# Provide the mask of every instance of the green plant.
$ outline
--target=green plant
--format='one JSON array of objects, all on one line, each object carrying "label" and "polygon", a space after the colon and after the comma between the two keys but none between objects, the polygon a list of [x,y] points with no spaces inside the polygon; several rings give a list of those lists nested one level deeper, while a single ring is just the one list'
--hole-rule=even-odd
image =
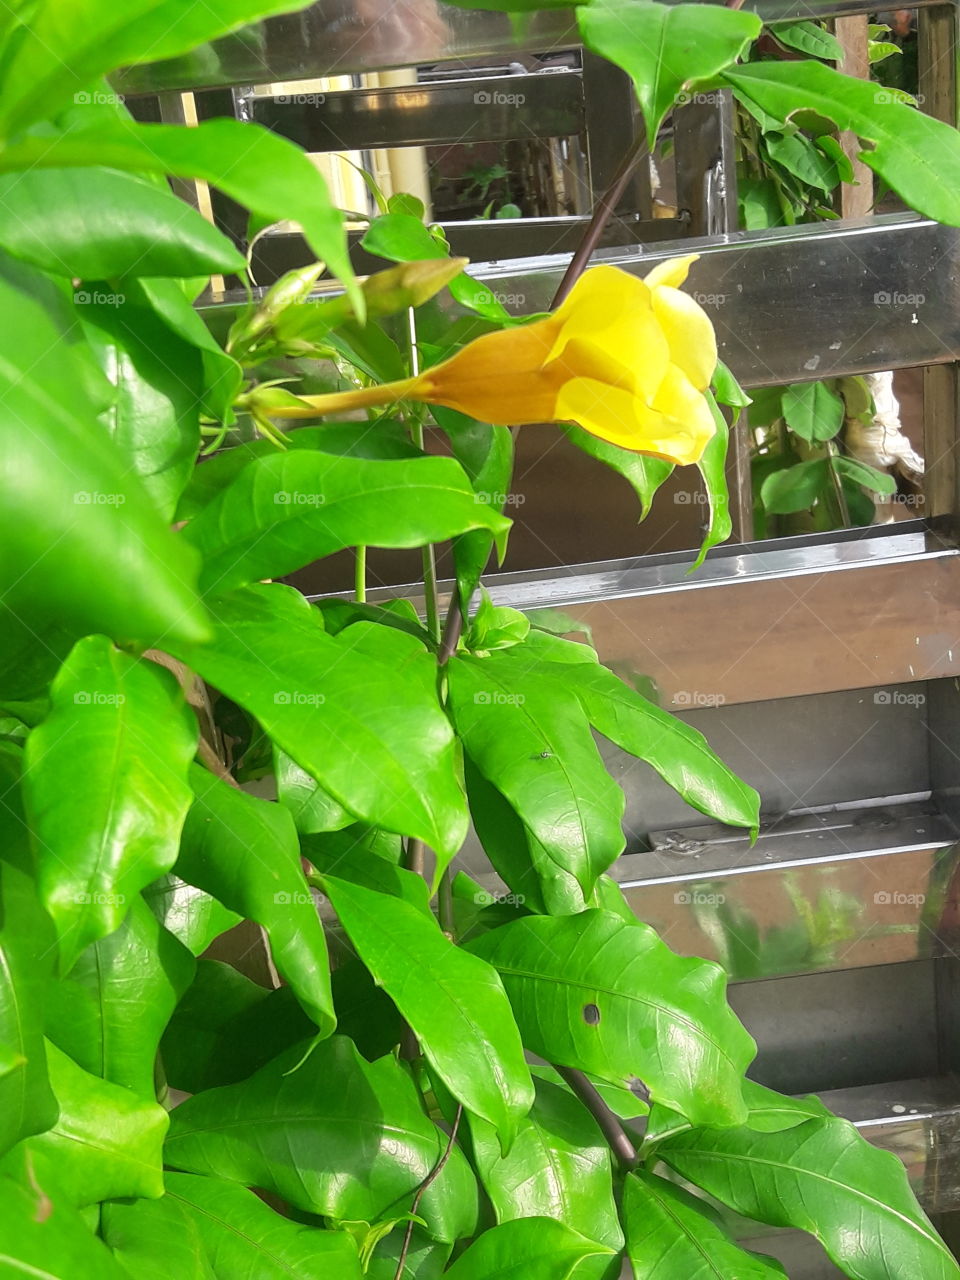
[{"label": "green plant", "polygon": [[[396,264],[360,283],[350,272],[342,221],[304,155],[253,126],[221,120],[192,129],[135,125],[100,77],[118,64],[185,55],[198,43],[290,5],[259,0],[132,0],[125,8],[89,0],[84,5],[20,4],[0,16],[0,255],[3,539],[0,644],[0,1257],[11,1274],[87,1277],[451,1276],[455,1280],[615,1276],[626,1253],[637,1276],[782,1275],[777,1263],[741,1251],[704,1201],[663,1175],[667,1169],[743,1215],[813,1231],[851,1277],[955,1277],[959,1270],[912,1198],[903,1168],[814,1101],[778,1097],[743,1077],[755,1047],[726,1004],[718,966],[676,956],[628,910],[607,869],[623,849],[623,796],[601,762],[593,731],[646,761],[695,808],[722,822],[756,829],[758,800],[691,730],[622,683],[591,650],[478,593],[483,567],[508,533],[512,434],[436,405],[430,371],[514,325],[504,349],[524,352],[558,322],[520,327],[403,199],[371,222],[365,247]],[[627,322],[663,349],[632,372],[658,382],[643,397],[594,341],[581,344],[576,369],[604,367],[609,420],[632,413],[638,452],[569,425],[581,449],[625,475],[646,507],[673,464],[641,452],[655,428],[713,424],[699,464],[712,501],[710,545],[728,533],[723,476],[726,424],[709,392],[707,323],[676,289],[686,267],[667,263],[652,282],[609,284]],[[751,14],[605,1],[580,11],[585,37],[634,73],[651,132],[692,76],[744,79],[734,62],[760,28]],[[238,317],[224,346],[212,339],[190,304],[210,272],[244,271],[244,256],[165,188],[165,174],[209,179],[266,221],[294,217],[345,289],[340,296],[307,300],[320,268],[293,272]],[[366,601],[365,546],[421,548],[426,618],[404,600]],[[357,562],[355,599],[309,603],[268,579],[351,546]],[[269,990],[204,953],[240,920],[257,925],[284,985]],[[509,892],[498,898],[450,867],[471,820]],[[283,431],[284,418],[317,415],[324,404],[375,405],[388,381],[418,391],[363,419]],[[431,545],[454,539],[458,589],[442,621]],[[937,147],[941,174],[957,162],[955,135],[934,125],[915,127],[917,155]],[[736,407],[745,399],[722,365],[712,377],[717,401]],[[453,456],[425,454],[428,402]],[[958,215],[956,183],[914,197]],[[433,299],[445,287],[472,312],[452,324]],[[238,784],[269,773],[279,798],[264,800]],[[848,90],[832,79],[816,91],[847,111]],[[658,61],[633,25],[662,27]],[[904,155],[871,152],[897,184]],[[415,351],[403,323],[418,308]]]}]

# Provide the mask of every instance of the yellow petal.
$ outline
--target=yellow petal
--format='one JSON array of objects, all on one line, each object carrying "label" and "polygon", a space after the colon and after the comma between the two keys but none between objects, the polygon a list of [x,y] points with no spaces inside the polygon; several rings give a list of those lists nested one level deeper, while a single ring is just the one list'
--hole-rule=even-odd
[{"label": "yellow petal", "polygon": [[716,337],[710,319],[695,300],[689,295],[669,286],[662,286],[653,291],[653,311],[669,346],[671,362],[683,371],[697,389],[702,391],[708,387],[717,365],[717,350]]},{"label": "yellow petal", "polygon": [[659,412],[675,431],[686,433],[691,443],[692,455],[687,461],[697,462],[716,431],[716,426],[711,409],[704,396],[689,380],[683,371],[676,366],[671,365],[653,405],[655,411]]},{"label": "yellow petal", "polygon": [[639,315],[651,314],[651,294],[644,282],[617,267],[599,266],[587,270],[575,284],[570,294],[554,315],[560,328],[550,357],[555,356],[570,342],[581,337],[607,343],[612,333]]},{"label": "yellow petal", "polygon": [[666,260],[654,267],[643,280],[651,290],[664,286],[677,288],[685,282],[691,265],[698,259],[700,255],[694,254]]},{"label": "yellow petal", "polygon": [[705,401],[700,399],[709,419],[709,434],[704,436],[703,419],[695,413],[690,422],[675,419],[647,407],[627,391],[586,377],[569,380],[562,388],[557,401],[558,419],[576,423],[592,434],[622,448],[658,457],[680,465],[698,461],[715,428]]},{"label": "yellow petal", "polygon": [[580,323],[579,315],[576,323],[568,322],[554,345],[555,356],[549,367],[559,381],[572,377],[586,377],[630,389],[649,404],[657,392],[671,359],[668,341],[646,296],[640,302],[620,314],[615,323],[605,326],[598,324],[590,328]]}]

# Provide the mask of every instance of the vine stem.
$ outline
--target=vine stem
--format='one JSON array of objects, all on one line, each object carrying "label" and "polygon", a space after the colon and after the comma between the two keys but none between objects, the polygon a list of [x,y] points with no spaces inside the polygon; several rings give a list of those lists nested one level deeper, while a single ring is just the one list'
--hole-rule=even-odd
[{"label": "vine stem", "polygon": [[607,1105],[593,1084],[581,1070],[557,1066],[556,1070],[594,1117],[615,1156],[624,1170],[629,1170],[635,1167],[638,1157],[636,1149],[618,1117]]},{"label": "vine stem", "polygon": [[367,547],[359,544],[355,549],[355,602],[360,603],[366,603],[366,581]]},{"label": "vine stem", "polygon": [[[438,1162],[419,1186],[411,1208],[411,1214],[416,1215],[424,1193],[439,1176],[451,1156],[462,1117],[463,1105],[459,1103],[446,1147]],[[411,1241],[414,1224],[412,1216],[408,1223],[395,1275],[395,1280],[402,1280],[407,1255]]]}]

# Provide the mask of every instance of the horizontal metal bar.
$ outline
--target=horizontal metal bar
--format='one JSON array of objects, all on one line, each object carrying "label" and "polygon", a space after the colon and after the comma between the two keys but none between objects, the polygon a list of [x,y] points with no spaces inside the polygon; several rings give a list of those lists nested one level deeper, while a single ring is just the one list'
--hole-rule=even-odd
[{"label": "horizontal metal bar", "polygon": [[559,137],[579,134],[584,126],[583,80],[576,71],[563,70],[527,75],[514,75],[329,93],[286,93],[271,97],[258,95],[247,99],[254,120],[314,152]]},{"label": "horizontal metal bar", "polygon": [[[173,89],[260,84],[442,62],[517,55],[529,50],[538,53],[572,47],[580,42],[570,9],[543,11],[528,15],[524,26],[513,25],[506,14],[449,7],[432,0],[399,0],[387,7],[378,0],[320,0],[304,12],[271,19],[220,40],[190,56],[126,69],[115,77],[115,86],[125,93],[152,92]],[[759,12],[767,22],[811,19],[874,11],[868,0],[749,0],[745,7]],[[925,7],[943,0],[913,0],[912,8]]]}]

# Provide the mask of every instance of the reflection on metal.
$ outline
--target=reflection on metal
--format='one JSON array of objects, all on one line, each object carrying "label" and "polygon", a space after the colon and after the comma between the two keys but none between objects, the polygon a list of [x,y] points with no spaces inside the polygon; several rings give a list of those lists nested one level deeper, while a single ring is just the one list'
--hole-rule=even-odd
[{"label": "reflection on metal", "polygon": [[[437,62],[514,55],[529,48],[544,51],[578,44],[577,28],[569,10],[557,9],[529,14],[523,26],[512,24],[506,14],[448,7],[435,0],[396,0],[388,6],[381,0],[321,0],[302,13],[267,20],[205,46],[186,57],[129,69],[115,78],[116,87],[128,93],[213,85],[230,85],[273,82]],[[865,0],[748,0],[744,7],[761,13],[765,21],[787,21],[866,12]],[[937,0],[914,0],[912,8],[925,7]]]},{"label": "reflection on metal", "polygon": [[561,137],[580,133],[584,126],[583,80],[577,72],[564,70],[539,74],[428,83],[402,87],[352,90],[324,95],[319,103],[314,93],[254,97],[251,101],[252,119],[289,138],[309,151],[348,150],[498,140]]}]

